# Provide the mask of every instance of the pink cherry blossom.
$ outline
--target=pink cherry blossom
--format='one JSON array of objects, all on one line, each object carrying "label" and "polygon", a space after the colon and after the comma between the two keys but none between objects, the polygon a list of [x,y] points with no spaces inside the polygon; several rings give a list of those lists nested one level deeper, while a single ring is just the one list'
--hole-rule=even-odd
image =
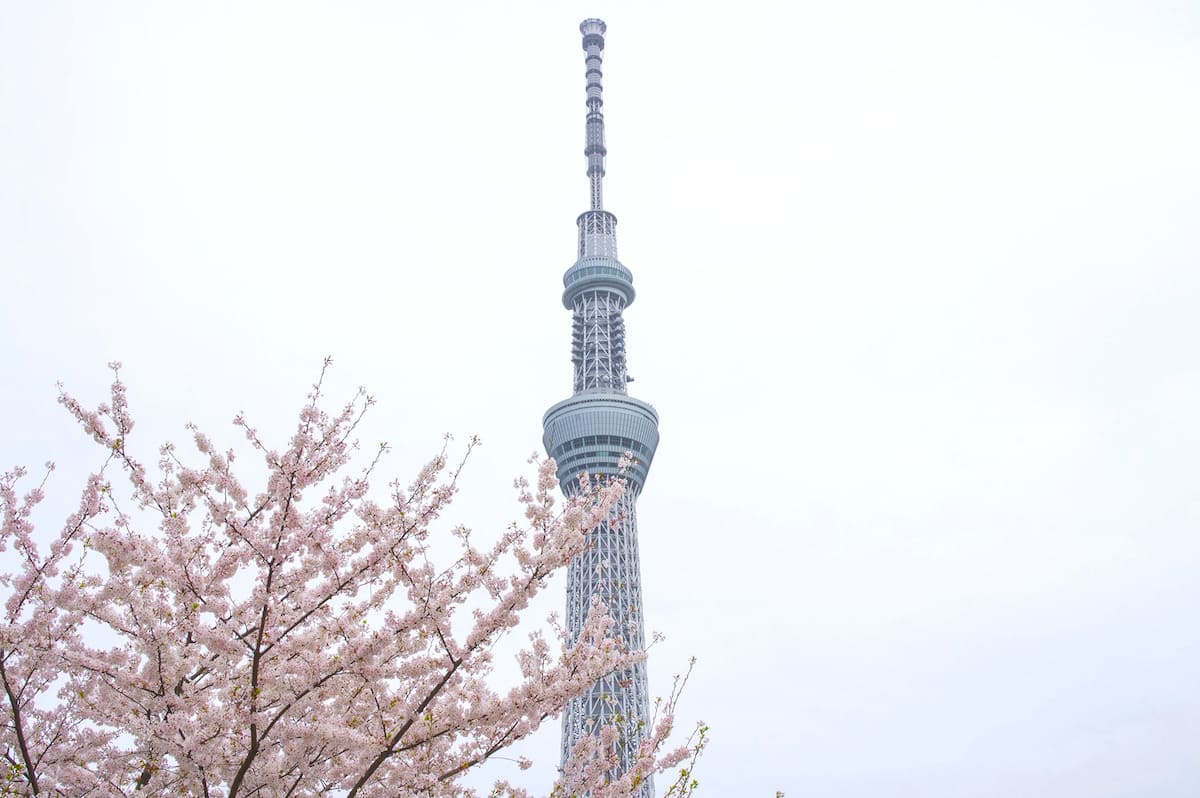
[{"label": "pink cherry blossom", "polygon": [[[534,632],[518,655],[520,681],[503,689],[493,682],[494,643],[514,630],[535,595],[587,545],[587,532],[612,514],[624,487],[619,480],[592,486],[579,498],[559,501],[553,460],[538,461],[536,481],[516,481],[525,517],[481,545],[467,528],[442,529],[474,438],[455,461],[448,444],[406,485],[393,482],[382,498],[369,489],[386,445],[356,471],[354,434],[373,400],[361,390],[335,412],[325,410],[321,376],[300,412],[296,430],[285,447],[271,448],[240,414],[234,423],[268,467],[262,484],[246,485],[235,471],[236,455],[192,428],[193,458],[165,444],[153,470],[135,459],[134,422],[116,363],[109,402],[90,410],[66,392],[59,401],[101,448],[104,463],[86,483],[78,507],[54,536],[35,533],[30,518],[43,493],[42,483],[20,495],[21,468],[0,475],[1,549],[15,569],[0,576],[6,623],[0,631],[0,676],[5,692],[3,795],[122,796],[467,796],[459,777],[529,734],[601,677],[643,658],[644,652],[624,650],[605,606],[595,600],[584,628],[573,645],[552,617],[553,640]],[[672,747],[675,706],[685,677],[658,707],[634,765],[621,774],[614,770],[619,727],[602,727],[580,743],[550,796],[629,796],[651,774],[680,769],[667,795],[689,795],[696,785],[690,768],[707,741],[705,727]],[[453,535],[458,552],[453,562],[435,562],[435,535]],[[500,782],[493,796],[527,796],[526,790]]]}]

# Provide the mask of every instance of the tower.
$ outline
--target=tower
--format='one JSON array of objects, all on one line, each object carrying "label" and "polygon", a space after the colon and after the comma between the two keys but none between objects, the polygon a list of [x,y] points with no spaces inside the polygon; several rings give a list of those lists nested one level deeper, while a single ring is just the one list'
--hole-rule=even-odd
[{"label": "tower", "polygon": [[[614,517],[593,531],[590,545],[568,568],[566,625],[573,639],[586,619],[592,596],[598,596],[609,607],[619,633],[632,651],[644,649],[642,595],[635,508],[659,440],[657,412],[648,404],[628,396],[623,312],[635,299],[631,272],[618,261],[615,235],[616,217],[603,208],[602,180],[605,174],[605,147],[601,65],[606,25],[599,19],[586,19],[580,26],[585,53],[587,104],[585,150],[590,188],[590,209],[578,216],[578,259],[564,274],[563,306],[572,311],[573,396],[552,406],[543,417],[545,451],[557,461],[560,486],[568,496],[579,492],[578,477],[583,471],[595,479],[622,475],[628,485]],[[649,722],[648,691],[644,663],[602,679],[587,694],[570,702],[564,715],[562,745],[564,763],[575,743],[597,725],[616,724],[621,731],[621,758],[627,764],[643,736],[638,722]],[[627,452],[633,454],[633,465],[622,470],[621,462]],[[648,779],[639,795],[650,796],[653,788]]]}]

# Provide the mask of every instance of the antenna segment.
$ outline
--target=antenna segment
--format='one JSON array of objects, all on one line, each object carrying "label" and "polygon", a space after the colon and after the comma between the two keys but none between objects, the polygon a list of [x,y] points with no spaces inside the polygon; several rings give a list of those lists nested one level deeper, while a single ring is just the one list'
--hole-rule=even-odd
[{"label": "antenna segment", "polygon": [[616,217],[603,210],[603,182],[606,153],[603,110],[602,63],[606,26],[602,20],[589,19],[581,23],[582,44],[586,54],[587,105],[585,151],[590,188],[590,210],[580,215],[577,221],[579,228],[579,257],[603,257],[615,260],[617,256],[615,235]]},{"label": "antenna segment", "polygon": [[603,210],[602,182],[605,172],[605,148],[602,88],[602,63],[606,25],[602,20],[589,19],[581,23],[580,29],[583,36],[582,44],[586,53],[587,105],[585,154],[588,162],[587,172],[590,181],[591,197],[591,211]]}]

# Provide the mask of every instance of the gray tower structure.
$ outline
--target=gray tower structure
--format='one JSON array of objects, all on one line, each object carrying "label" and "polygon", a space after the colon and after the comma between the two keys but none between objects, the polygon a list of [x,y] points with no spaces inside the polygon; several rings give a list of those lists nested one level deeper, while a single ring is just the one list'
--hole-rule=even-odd
[{"label": "gray tower structure", "polygon": [[[610,521],[592,532],[592,545],[569,565],[566,610],[566,626],[573,639],[583,626],[593,595],[608,605],[618,632],[633,651],[645,648],[638,548],[636,506],[659,440],[657,412],[648,404],[628,396],[623,311],[635,298],[631,271],[618,261],[615,232],[617,218],[603,208],[602,181],[605,174],[605,146],[601,67],[606,24],[598,19],[587,19],[580,26],[586,58],[587,111],[585,151],[590,188],[590,209],[578,216],[578,260],[564,273],[563,305],[572,312],[573,396],[552,406],[543,417],[545,451],[557,461],[559,482],[565,494],[577,494],[579,474],[605,478],[621,475],[628,483],[620,506]],[[599,725],[617,723],[622,735],[621,756],[625,763],[642,741],[641,722],[650,722],[645,665],[601,679],[587,695],[570,702],[563,717],[563,762],[576,742]],[[628,451],[633,455],[633,465],[623,470],[620,463]],[[653,788],[648,779],[639,795],[650,796]]]}]

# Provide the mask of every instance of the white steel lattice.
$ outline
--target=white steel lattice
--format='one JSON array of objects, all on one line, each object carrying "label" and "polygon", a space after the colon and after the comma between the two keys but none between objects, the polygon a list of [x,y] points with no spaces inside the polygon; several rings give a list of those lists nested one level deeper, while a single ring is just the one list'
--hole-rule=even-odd
[{"label": "white steel lattice", "polygon": [[578,258],[598,257],[617,260],[617,251],[615,231],[616,217],[607,211],[599,210],[592,210],[581,215],[578,221],[579,233]]},{"label": "white steel lattice", "polygon": [[[569,566],[566,613],[567,627],[574,638],[586,619],[594,595],[608,607],[615,623],[614,630],[632,651],[645,648],[642,614],[642,595],[636,519],[637,487],[630,485],[612,519],[591,533],[589,549],[575,559]],[[562,754],[564,763],[576,741],[600,726],[613,724],[619,731],[618,753],[622,771],[627,768],[637,751],[650,718],[645,662],[603,678],[585,695],[570,702],[563,717]],[[652,783],[648,781],[636,795],[640,798],[653,796]]]},{"label": "white steel lattice", "polygon": [[626,303],[624,297],[616,292],[597,290],[577,296],[574,301],[573,320],[572,360],[574,367],[574,389],[576,393],[597,389],[624,393],[626,389],[625,330],[622,312]]}]

